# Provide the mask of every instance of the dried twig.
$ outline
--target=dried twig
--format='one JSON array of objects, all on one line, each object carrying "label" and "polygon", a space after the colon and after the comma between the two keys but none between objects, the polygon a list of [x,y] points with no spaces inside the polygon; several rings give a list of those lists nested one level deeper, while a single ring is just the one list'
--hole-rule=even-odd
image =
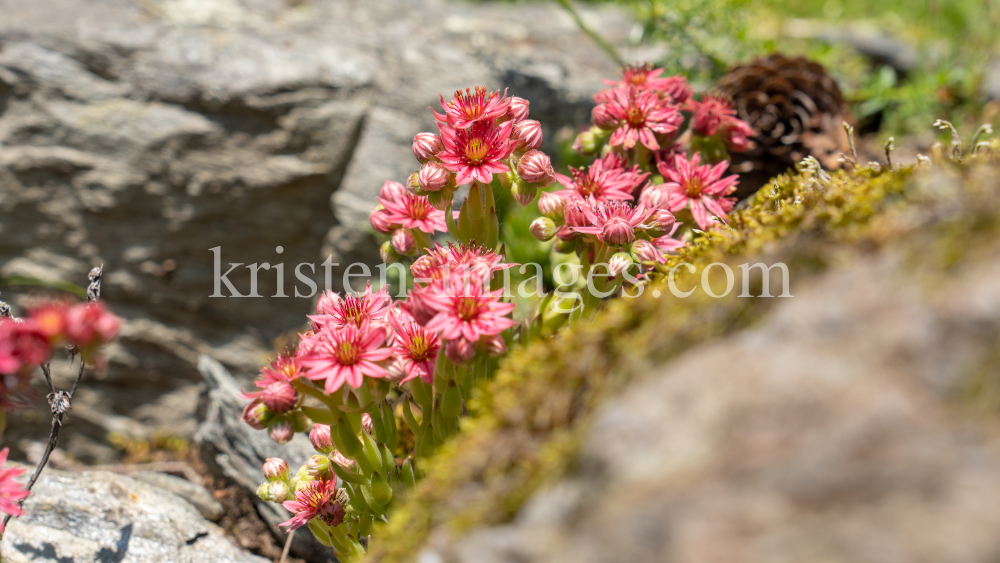
[{"label": "dried twig", "polygon": [[[26,486],[26,490],[30,491],[40,476],[58,442],[58,438],[65,414],[71,409],[71,401],[83,376],[86,363],[85,357],[81,356],[79,369],[70,391],[57,390],[52,380],[50,363],[45,363],[41,368],[50,390],[46,398],[49,404],[52,416],[50,434],[46,448],[42,456]],[[94,302],[100,297],[100,285],[102,274],[102,267],[96,267],[89,272],[88,301]],[[2,521],[5,528],[12,516],[8,513]],[[25,498],[18,502],[18,507],[23,506]],[[7,316],[9,316],[9,307],[7,307]]]}]

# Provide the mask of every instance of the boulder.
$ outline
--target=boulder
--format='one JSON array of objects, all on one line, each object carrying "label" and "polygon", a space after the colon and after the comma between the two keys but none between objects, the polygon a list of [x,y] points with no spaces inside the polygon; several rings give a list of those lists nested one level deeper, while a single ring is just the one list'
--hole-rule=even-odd
[{"label": "boulder", "polygon": [[[252,376],[278,336],[302,326],[312,301],[309,288],[295,277],[295,268],[319,288],[341,289],[344,267],[356,261],[372,267],[381,261],[366,217],[386,179],[403,180],[417,165],[409,149],[413,134],[435,127],[427,107],[456,89],[482,84],[532,99],[532,117],[543,121],[549,150],[557,128],[586,122],[592,95],[617,68],[556,5],[397,0],[378,2],[236,0],[0,0],[0,205],[0,274],[81,282],[92,265],[105,264],[103,299],[127,321],[118,343],[109,348],[109,370],[89,377],[75,404],[91,413],[76,431],[72,415],[61,446],[84,462],[110,463],[119,456],[106,442],[108,432],[122,434],[122,417],[137,422],[126,434],[139,439],[163,432],[191,437],[200,380],[196,365],[202,353],[220,362],[240,378]],[[584,18],[615,43],[625,42],[632,23],[617,7],[584,8]],[[11,423],[10,438],[43,440],[42,432],[25,419]],[[239,295],[252,295],[252,271],[257,271],[256,297],[236,298],[217,274],[239,263],[228,277]],[[284,292],[279,290],[277,264],[283,264]]]},{"label": "boulder", "polygon": [[4,562],[25,563],[53,561],[83,563],[133,562],[161,563],[165,561],[192,563],[264,563],[268,560],[241,551],[228,540],[218,526],[206,521],[195,507],[176,495],[144,482],[117,474],[102,472],[85,472],[69,473],[46,468],[25,504],[25,514],[10,521],[1,546]]}]

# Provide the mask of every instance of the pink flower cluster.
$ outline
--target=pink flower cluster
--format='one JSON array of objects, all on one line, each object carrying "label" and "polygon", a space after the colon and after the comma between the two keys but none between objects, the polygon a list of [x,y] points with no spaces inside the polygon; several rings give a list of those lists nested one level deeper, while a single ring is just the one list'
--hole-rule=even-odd
[{"label": "pink flower cluster", "polygon": [[24,388],[31,373],[36,367],[48,361],[55,349],[61,346],[69,346],[83,353],[88,360],[99,361],[99,357],[91,354],[99,346],[115,338],[120,330],[121,320],[107,311],[101,303],[84,303],[72,304],[52,302],[31,310],[26,319],[0,318],[0,406],[8,406],[10,398]]},{"label": "pink flower cluster", "polygon": [[332,394],[344,387],[360,388],[366,377],[404,383],[418,377],[432,384],[438,354],[442,350],[451,361],[462,364],[471,361],[479,351],[491,357],[507,351],[501,333],[515,323],[508,317],[515,305],[502,302],[502,290],[490,291],[489,287],[493,272],[509,267],[498,253],[473,245],[450,245],[446,247],[435,245],[412,264],[415,286],[407,301],[393,301],[385,288],[375,291],[369,286],[363,294],[342,296],[331,292],[323,293],[317,305],[316,314],[310,316],[311,329],[303,335],[295,352],[284,354],[261,371],[261,378],[255,382],[258,391],[244,393],[242,397],[251,401],[244,409],[243,420],[256,429],[267,429],[272,439],[280,443],[290,441],[295,432],[305,431],[310,423],[298,409],[303,398],[294,385],[302,377],[320,385],[325,393]]}]

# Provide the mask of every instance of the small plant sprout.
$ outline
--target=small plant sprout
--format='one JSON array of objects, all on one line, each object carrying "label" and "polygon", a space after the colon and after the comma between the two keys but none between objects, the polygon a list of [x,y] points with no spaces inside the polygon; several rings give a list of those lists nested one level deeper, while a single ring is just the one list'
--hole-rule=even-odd
[{"label": "small plant sprout", "polygon": [[962,142],[957,130],[951,122],[942,119],[938,119],[934,122],[933,126],[943,130],[948,130],[951,135],[951,158],[957,161],[961,161],[963,156],[962,151]]},{"label": "small plant sprout", "polygon": [[887,169],[892,170],[891,151],[895,150],[894,143],[894,137],[890,137],[884,146],[884,152],[886,159]]}]

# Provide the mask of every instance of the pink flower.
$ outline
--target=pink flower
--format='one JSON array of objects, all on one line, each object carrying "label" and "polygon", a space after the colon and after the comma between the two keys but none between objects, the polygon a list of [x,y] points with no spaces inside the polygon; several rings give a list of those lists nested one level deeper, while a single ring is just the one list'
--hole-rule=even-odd
[{"label": "pink flower", "polygon": [[366,324],[375,325],[384,319],[385,315],[392,305],[386,286],[373,293],[371,285],[367,284],[364,294],[339,296],[336,292],[328,291],[324,292],[317,304],[316,315],[308,317],[321,328],[331,325],[335,328],[339,328],[349,325],[360,327]]},{"label": "pink flower", "polygon": [[48,360],[52,352],[49,341],[40,329],[34,319],[22,320],[2,319],[0,323],[0,374],[14,374],[20,372],[27,372]]},{"label": "pink flower", "polygon": [[440,99],[441,105],[445,112],[444,115],[433,112],[438,121],[454,129],[467,129],[480,122],[487,122],[492,125],[494,119],[504,116],[508,110],[511,100],[507,98],[506,93],[501,97],[499,91],[489,93],[483,86],[477,86],[473,92],[467,87],[464,93],[460,90],[456,91],[452,100],[446,103],[442,95]]},{"label": "pink flower", "polygon": [[402,192],[393,199],[379,197],[379,200],[388,212],[384,219],[391,224],[395,224],[407,229],[417,229],[426,233],[432,233],[436,231],[447,231],[444,212],[433,207],[426,196],[420,196],[407,192],[404,187]]},{"label": "pink flower", "polygon": [[481,336],[490,336],[499,333],[513,325],[514,321],[506,316],[516,307],[511,303],[500,302],[503,290],[490,291],[485,289],[478,283],[464,283],[454,277],[443,282],[439,291],[431,292],[426,296],[430,307],[438,312],[425,326],[428,331],[441,333],[442,339],[451,340],[461,337],[472,342],[478,341]]},{"label": "pink flower", "polygon": [[612,134],[608,144],[615,146],[622,146],[626,149],[630,149],[640,142],[649,149],[654,151],[660,148],[655,134],[667,135],[675,132],[683,121],[683,117],[675,106],[660,100],[655,92],[621,88],[614,91],[609,95],[608,112],[622,123]]},{"label": "pink flower", "polygon": [[471,275],[480,280],[491,277],[494,272],[515,266],[518,264],[505,263],[502,255],[487,248],[471,243],[465,244],[455,244],[449,243],[447,247],[437,245],[432,249],[427,249],[427,254],[415,261],[411,268],[411,272],[415,277],[417,282],[425,283],[431,280],[440,280],[451,275]]},{"label": "pink flower", "polygon": [[298,393],[295,390],[288,382],[282,381],[275,381],[271,382],[266,381],[256,381],[255,385],[261,388],[261,391],[245,393],[241,397],[245,399],[259,399],[271,412],[282,413],[291,410],[297,403],[299,399]]},{"label": "pink flower", "polygon": [[703,136],[711,136],[715,134],[720,124],[727,118],[735,118],[736,113],[731,103],[721,97],[706,95],[700,100],[689,100],[684,108],[693,112],[692,121],[692,126],[696,134]]},{"label": "pink flower", "polygon": [[572,178],[559,174],[554,175],[558,182],[568,189],[554,193],[566,197],[576,197],[596,202],[604,202],[616,200],[633,200],[632,192],[649,174],[640,172],[637,166],[628,169],[612,166],[616,162],[611,158],[606,157],[594,161],[589,167],[576,169],[570,168]]},{"label": "pink flower", "polygon": [[575,227],[575,231],[597,235],[598,239],[611,246],[619,246],[631,243],[635,238],[635,229],[650,216],[652,212],[641,205],[635,209],[628,202],[618,201],[604,203],[600,203],[590,209],[584,210],[592,226],[588,227]]},{"label": "pink flower", "polygon": [[406,314],[401,320],[392,319],[396,334],[396,340],[394,346],[394,352],[401,361],[405,376],[399,383],[405,382],[420,377],[424,382],[431,384],[433,380],[436,358],[441,345],[437,334],[426,329]]},{"label": "pink flower", "polygon": [[680,223],[675,223],[670,232],[663,236],[656,238],[651,241],[655,247],[664,252],[674,251],[684,247],[686,243],[682,241],[672,238],[674,234],[680,226]]},{"label": "pink flower", "polygon": [[77,346],[83,348],[110,341],[116,337],[119,331],[121,322],[118,318],[107,311],[101,303],[81,303],[71,306],[66,313],[66,324],[65,333],[68,340]]},{"label": "pink flower", "polygon": [[302,358],[301,362],[308,370],[304,376],[311,380],[325,380],[324,391],[329,394],[338,390],[346,383],[356,389],[362,385],[364,376],[382,379],[386,374],[385,369],[375,363],[389,358],[392,354],[391,348],[385,347],[386,333],[383,328],[370,328],[367,322],[360,327],[349,324],[339,329],[330,327],[319,333],[310,353]]},{"label": "pink flower", "polygon": [[370,216],[370,222],[374,230],[384,234],[388,234],[400,226],[395,224],[394,224],[389,217],[390,217],[390,212],[383,208],[372,212]]},{"label": "pink flower", "polygon": [[671,167],[662,162],[657,169],[670,181],[662,185],[670,194],[668,208],[672,213],[688,207],[700,229],[706,229],[713,225],[708,215],[709,212],[721,218],[725,216],[735,202],[732,198],[723,197],[734,191],[739,178],[735,175],[721,178],[729,162],[723,161],[715,165],[700,165],[700,154],[696,152],[689,161],[681,156],[676,156]]},{"label": "pink flower", "polygon": [[615,88],[624,87],[633,87],[639,90],[650,90],[659,92],[663,92],[675,87],[674,85],[679,77],[683,81],[681,76],[665,78],[659,78],[665,69],[659,68],[654,69],[651,63],[646,63],[639,65],[626,65],[621,69],[622,77],[620,81],[608,80],[603,80],[604,83]]},{"label": "pink flower", "polygon": [[289,526],[289,531],[305,526],[312,518],[318,518],[325,524],[331,526],[339,525],[343,520],[346,511],[336,500],[336,479],[324,480],[311,481],[295,493],[295,500],[282,502],[282,506],[294,514],[291,518],[279,526]]},{"label": "pink flower", "polygon": [[[9,448],[4,448],[0,453],[0,510],[12,516],[16,517],[21,515],[23,511],[19,503],[29,496],[30,492],[14,479],[23,473],[25,469],[13,468],[2,469],[2,465],[6,462],[9,452]],[[4,532],[4,526],[0,522],[0,533]]]},{"label": "pink flower", "polygon": [[497,127],[488,122],[481,121],[475,123],[468,129],[450,129],[446,127],[441,127],[441,135],[446,149],[437,155],[445,167],[457,174],[455,181],[456,185],[463,185],[474,180],[484,183],[491,183],[494,173],[508,172],[508,166],[500,161],[509,157],[515,146],[511,139],[512,122],[508,121]]},{"label": "pink flower", "polygon": [[464,338],[459,337],[453,340],[449,340],[446,344],[445,349],[445,354],[448,359],[454,363],[459,364],[463,364],[468,362],[476,355],[476,349],[475,345]]},{"label": "pink flower", "polygon": [[298,379],[302,375],[303,371],[301,366],[297,357],[287,352],[281,354],[266,367],[261,369],[261,374],[265,381],[273,382],[278,381],[292,382]]},{"label": "pink flower", "polygon": [[735,118],[728,120],[724,120],[720,126],[720,134],[728,150],[735,152],[743,152],[749,150],[754,146],[754,142],[748,138],[755,136],[755,132],[751,126],[743,121]]}]

